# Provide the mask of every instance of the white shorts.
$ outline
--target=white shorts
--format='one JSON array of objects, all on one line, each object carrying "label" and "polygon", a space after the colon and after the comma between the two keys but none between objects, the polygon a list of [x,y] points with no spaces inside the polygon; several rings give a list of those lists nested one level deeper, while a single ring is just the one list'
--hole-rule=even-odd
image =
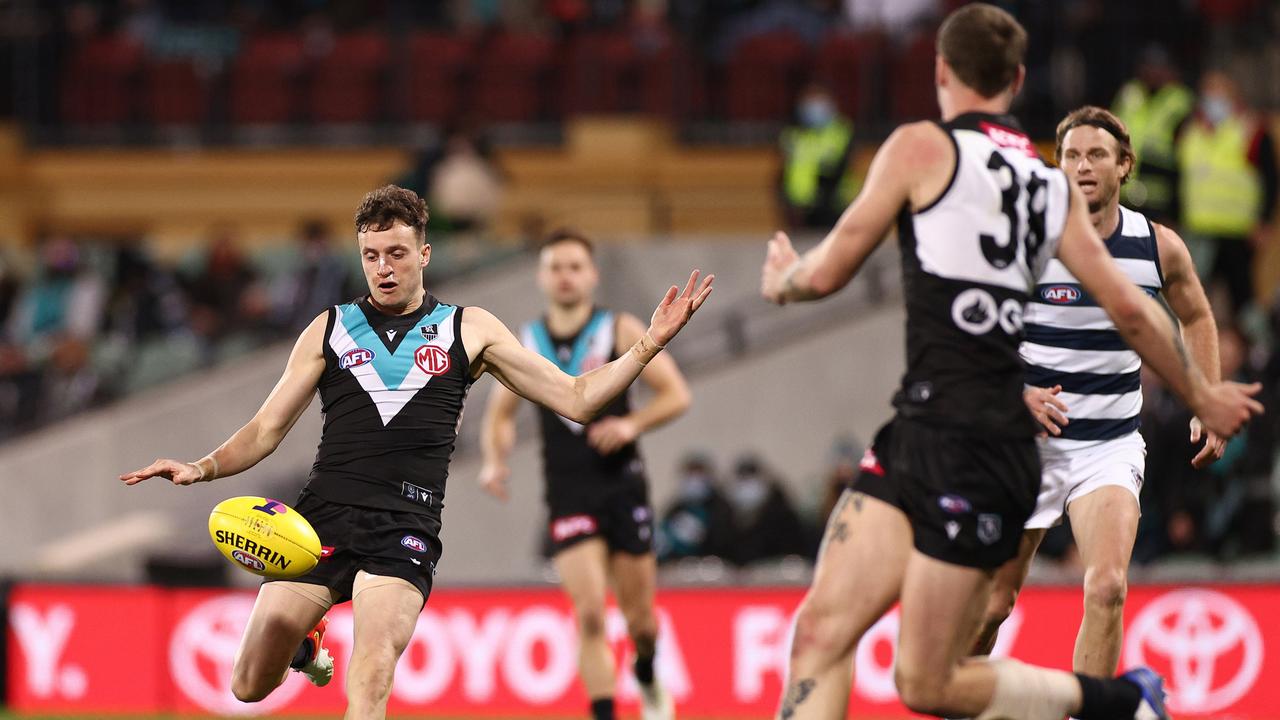
[{"label": "white shorts", "polygon": [[1136,431],[1123,437],[1102,441],[1083,441],[1048,438],[1039,440],[1042,465],[1042,480],[1035,510],[1024,526],[1028,529],[1046,529],[1060,524],[1071,502],[1102,487],[1115,486],[1125,488],[1138,500],[1144,476],[1146,450],[1144,438]]}]

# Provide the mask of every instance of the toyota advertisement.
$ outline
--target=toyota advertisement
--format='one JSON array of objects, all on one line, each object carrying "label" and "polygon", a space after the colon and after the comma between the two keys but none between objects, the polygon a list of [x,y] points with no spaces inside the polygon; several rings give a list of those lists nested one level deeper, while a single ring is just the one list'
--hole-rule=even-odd
[{"label": "toyota advertisement", "polygon": [[[333,610],[326,643],[338,658],[337,678],[325,688],[317,690],[295,675],[263,703],[248,706],[235,700],[228,685],[241,631],[252,608],[253,593],[238,592],[32,585],[16,587],[10,599],[8,637],[9,692],[12,709],[37,713],[93,713],[276,714],[342,712],[345,659],[351,648],[352,620],[349,604]],[[416,632],[398,668],[390,705],[391,713],[465,713],[504,716],[564,715],[579,712],[585,701],[577,677],[574,621],[569,607],[556,590],[437,590],[419,618]],[[1280,587],[1263,586],[1133,587],[1126,609],[1126,633],[1122,665],[1149,664],[1168,678],[1171,709],[1180,717],[1261,719],[1275,717],[1280,706],[1280,660],[1267,648],[1280,648]],[[772,713],[783,681],[792,615],[803,593],[797,589],[697,589],[660,592],[661,638],[657,670],[686,716],[759,717]],[[1068,669],[1082,604],[1079,589],[1029,588],[1003,629],[997,653]],[[853,711],[876,716],[910,716],[897,700],[892,681],[897,612],[884,617],[865,637],[856,654]],[[628,662],[624,620],[613,610],[607,626],[621,662]],[[616,691],[624,709],[634,709],[636,689],[628,672]]]}]

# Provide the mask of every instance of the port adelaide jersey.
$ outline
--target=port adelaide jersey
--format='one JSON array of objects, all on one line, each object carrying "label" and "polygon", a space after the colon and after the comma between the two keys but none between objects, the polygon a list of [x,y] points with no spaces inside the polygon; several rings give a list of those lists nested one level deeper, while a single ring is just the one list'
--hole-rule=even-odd
[{"label": "port adelaide jersey", "polygon": [[[585,426],[538,406],[542,441],[546,492],[549,499],[565,493],[573,494],[594,493],[613,488],[620,482],[641,480],[643,471],[636,444],[632,443],[609,455],[601,455],[588,444]],[[585,326],[574,337],[553,337],[542,319],[526,324],[521,330],[522,344],[553,362],[565,373],[575,375],[591,371],[616,358],[616,315],[609,310],[595,309]],[[600,417],[626,415],[630,410],[628,395],[624,392],[606,407]]]},{"label": "port adelaide jersey", "polygon": [[319,386],[324,429],[307,488],[325,500],[368,507],[421,512],[438,516],[441,510],[450,457],[455,444],[465,397],[470,385],[468,360],[461,338],[462,307],[444,304],[428,294],[418,311],[402,316],[385,315],[374,308],[367,298],[328,309],[324,347],[325,367]]},{"label": "port adelaide jersey", "polygon": [[1069,208],[1069,185],[1064,173],[1045,164],[1012,116],[970,113],[941,125],[955,146],[956,162],[950,183],[937,200],[920,210],[904,205],[897,219],[907,317],[907,370],[894,402],[901,416],[1006,437],[1030,437],[1037,431],[1022,399],[1024,369],[1019,355],[1024,309],[1049,258],[1055,255]]}]

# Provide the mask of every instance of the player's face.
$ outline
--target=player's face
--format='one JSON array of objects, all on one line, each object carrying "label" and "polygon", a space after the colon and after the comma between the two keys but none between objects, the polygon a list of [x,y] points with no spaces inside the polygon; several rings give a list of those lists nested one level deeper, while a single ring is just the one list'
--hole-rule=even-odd
[{"label": "player's face", "polygon": [[1128,170],[1129,161],[1120,159],[1118,140],[1106,131],[1092,126],[1082,125],[1069,130],[1064,137],[1061,155],[1061,166],[1065,173],[1079,186],[1087,201],[1091,212],[1098,212],[1114,199],[1120,187],[1121,179]]},{"label": "player's face", "polygon": [[422,279],[422,270],[428,263],[430,255],[430,245],[418,242],[415,232],[409,226],[396,222],[389,229],[378,231],[373,230],[357,234],[362,261],[362,266],[372,301],[379,307],[397,310],[405,307],[421,297],[423,284]]},{"label": "player's face", "polygon": [[591,301],[598,280],[597,270],[590,253],[581,243],[566,241],[550,245],[541,251],[538,276],[538,281],[543,293],[554,303],[564,307]]}]

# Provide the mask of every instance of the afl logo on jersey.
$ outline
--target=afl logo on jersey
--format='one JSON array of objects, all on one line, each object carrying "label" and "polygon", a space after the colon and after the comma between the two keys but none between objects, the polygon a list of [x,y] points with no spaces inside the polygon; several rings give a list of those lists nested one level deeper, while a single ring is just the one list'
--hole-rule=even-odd
[{"label": "afl logo on jersey", "polygon": [[415,361],[418,367],[429,375],[438,376],[448,372],[451,366],[451,360],[447,351],[439,347],[431,345],[422,345],[415,351]]},{"label": "afl logo on jersey", "polygon": [[1063,305],[1077,302],[1081,297],[1081,293],[1079,289],[1069,286],[1057,285],[1059,286],[1049,286],[1041,288],[1041,296],[1046,302]]},{"label": "afl logo on jersey", "polygon": [[339,360],[339,368],[343,370],[363,365],[373,360],[374,354],[372,351],[362,348],[355,348],[345,353]]}]

